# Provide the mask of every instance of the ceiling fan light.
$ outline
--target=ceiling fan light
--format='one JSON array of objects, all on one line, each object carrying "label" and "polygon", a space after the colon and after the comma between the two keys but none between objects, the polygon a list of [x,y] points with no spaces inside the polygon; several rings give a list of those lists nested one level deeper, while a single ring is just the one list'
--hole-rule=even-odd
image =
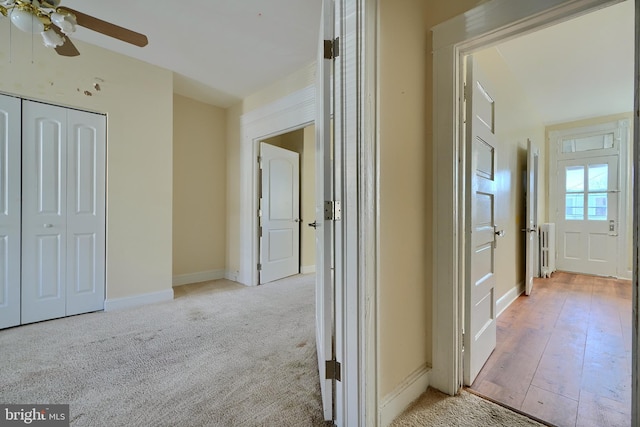
[{"label": "ceiling fan light", "polygon": [[10,20],[19,29],[25,32],[32,33],[39,33],[44,31],[44,25],[35,15],[28,11],[20,8],[12,9]]},{"label": "ceiling fan light", "polygon": [[59,27],[64,34],[69,34],[75,32],[77,22],[74,16],[70,14],[65,14],[54,12],[50,16],[52,23]]},{"label": "ceiling fan light", "polygon": [[44,45],[47,47],[55,48],[64,44],[64,40],[62,36],[61,36],[52,29],[50,27],[48,30],[41,32],[42,37]]},{"label": "ceiling fan light", "polygon": [[40,4],[42,7],[51,8],[55,8],[59,6],[60,2],[60,0],[40,0]]}]

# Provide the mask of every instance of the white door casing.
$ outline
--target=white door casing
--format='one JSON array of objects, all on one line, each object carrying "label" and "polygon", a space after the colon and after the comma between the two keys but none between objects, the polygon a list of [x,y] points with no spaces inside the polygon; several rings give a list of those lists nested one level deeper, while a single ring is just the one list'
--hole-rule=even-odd
[{"label": "white door casing", "polygon": [[20,186],[21,166],[20,162],[21,148],[21,124],[20,99],[0,94],[0,329],[20,324],[20,241],[21,213]]},{"label": "white door casing", "polygon": [[315,185],[316,203],[314,226],[316,239],[316,344],[324,420],[334,420],[334,380],[327,379],[326,362],[334,359],[334,323],[333,254],[333,222],[325,220],[324,206],[326,201],[333,200],[333,169],[331,152],[332,144],[332,128],[331,123],[332,109],[331,105],[333,60],[324,58],[324,40],[334,40],[334,7],[333,0],[323,0],[320,27],[316,80],[316,150],[315,154],[316,164]]},{"label": "white door casing", "polygon": [[558,175],[556,228],[557,232],[556,246],[557,250],[557,270],[609,276],[617,276],[618,246],[618,210],[619,188],[618,172],[619,156],[613,156],[585,158],[559,161],[557,167]]},{"label": "white door casing", "polygon": [[22,324],[85,312],[103,309],[105,290],[105,117],[98,115],[30,101],[23,101],[22,200]]},{"label": "white door casing", "polygon": [[261,262],[260,283],[266,283],[299,273],[300,208],[299,199],[300,194],[299,185],[300,178],[299,171],[299,154],[295,152],[261,142],[260,147],[261,156],[260,165],[262,173],[261,184],[262,188],[260,210],[261,232]]},{"label": "white door casing", "polygon": [[467,166],[466,183],[467,193],[465,205],[466,219],[466,270],[464,356],[464,384],[471,385],[482,367],[496,346],[496,337],[495,254],[497,231],[495,221],[496,171],[495,102],[491,95],[493,91],[489,88],[472,56],[467,56],[466,116]]},{"label": "white door casing", "polygon": [[539,171],[539,150],[529,139],[527,142],[527,156],[526,195],[526,220],[525,228],[522,230],[525,234],[526,247],[525,251],[526,255],[525,264],[525,294],[530,295],[533,289],[533,278],[537,276],[539,243],[538,238],[538,221],[537,217],[538,205]]}]

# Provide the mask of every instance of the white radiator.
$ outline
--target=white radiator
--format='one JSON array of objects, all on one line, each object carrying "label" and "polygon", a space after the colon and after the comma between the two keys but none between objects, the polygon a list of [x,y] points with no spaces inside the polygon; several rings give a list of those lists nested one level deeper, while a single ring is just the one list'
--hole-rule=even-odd
[{"label": "white radiator", "polygon": [[540,242],[540,263],[541,277],[550,277],[556,268],[555,265],[556,256],[555,249],[555,223],[543,223],[540,227],[540,232],[539,236]]}]

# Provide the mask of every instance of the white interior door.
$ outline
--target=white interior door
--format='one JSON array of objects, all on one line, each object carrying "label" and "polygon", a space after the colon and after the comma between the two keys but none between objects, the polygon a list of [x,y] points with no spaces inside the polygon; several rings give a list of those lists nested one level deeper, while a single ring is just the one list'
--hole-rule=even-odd
[{"label": "white interior door", "polygon": [[260,146],[261,156],[261,184],[262,188],[260,208],[261,232],[260,244],[261,260],[260,283],[266,283],[299,273],[300,208],[299,203],[299,154],[295,152],[261,142]]},{"label": "white interior door", "polygon": [[66,163],[67,155],[66,112],[64,108],[23,100],[22,189],[23,198],[22,237],[22,324],[66,316],[66,279],[67,177]]},{"label": "white interior door", "polygon": [[23,100],[22,183],[22,282],[21,320],[23,324],[59,317],[103,309],[105,292],[105,120],[104,116]]},{"label": "white interior door", "polygon": [[334,40],[333,19],[333,0],[323,0],[320,31],[316,79],[316,154],[316,199],[315,220],[311,225],[315,227],[316,243],[316,342],[321,393],[325,420],[334,420],[334,380],[327,378],[327,362],[334,359],[333,339],[334,335],[333,274],[333,222],[325,219],[325,201],[334,200],[333,188],[332,143],[331,128],[332,108],[331,104],[333,60],[324,58],[324,40]]},{"label": "white interior door", "polygon": [[21,166],[20,162],[21,148],[21,124],[20,99],[0,94],[0,329],[20,324],[20,231],[21,215],[20,186]]},{"label": "white interior door", "polygon": [[526,190],[526,228],[522,230],[525,234],[526,247],[525,274],[525,294],[530,295],[533,289],[533,278],[537,276],[538,264],[538,221],[537,216],[538,206],[539,150],[529,139],[527,145],[528,158],[527,163]]},{"label": "white interior door", "polygon": [[590,157],[558,161],[557,221],[557,233],[556,246],[558,254],[557,261],[558,270],[609,276],[616,276],[617,257],[619,180],[618,175],[618,155]]},{"label": "white interior door", "polygon": [[67,166],[67,249],[67,260],[66,315],[71,315],[104,309],[105,291],[105,177],[106,136],[105,116],[75,110],[67,110],[68,161]]},{"label": "white interior door", "polygon": [[465,209],[466,241],[465,319],[463,368],[465,385],[471,385],[482,367],[496,346],[495,285],[495,254],[497,230],[495,222],[496,170],[495,101],[492,96],[492,91],[472,57],[467,56],[466,109],[466,157],[467,167],[465,175],[466,197]]}]

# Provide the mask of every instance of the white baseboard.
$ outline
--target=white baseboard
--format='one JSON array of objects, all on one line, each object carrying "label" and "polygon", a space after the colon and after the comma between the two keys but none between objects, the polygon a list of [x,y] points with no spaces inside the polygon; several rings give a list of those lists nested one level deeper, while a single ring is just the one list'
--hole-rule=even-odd
[{"label": "white baseboard", "polygon": [[173,276],[172,282],[173,286],[178,286],[187,284],[196,283],[220,279],[225,278],[225,270],[211,270],[207,271],[177,275]]},{"label": "white baseboard", "polygon": [[167,289],[167,290],[143,294],[127,297],[111,299],[106,299],[104,307],[104,311],[111,311],[135,307],[148,304],[172,300],[174,296],[173,289]]},{"label": "white baseboard", "polygon": [[311,265],[307,266],[301,266],[300,269],[300,273],[302,274],[306,274],[315,273],[316,271],[316,266],[314,265]]},{"label": "white baseboard", "polygon": [[382,400],[379,412],[379,427],[386,427],[392,423],[394,419],[398,416],[414,401],[427,390],[429,383],[429,373],[430,369],[425,365],[420,368],[413,373],[391,393]]},{"label": "white baseboard", "polygon": [[238,282],[238,280],[239,272],[235,271],[235,272],[226,270],[228,271],[225,271],[224,278],[231,281]]},{"label": "white baseboard", "polygon": [[506,294],[499,298],[496,302],[496,307],[497,317],[512,303],[524,292],[524,282],[522,282],[510,289]]}]

